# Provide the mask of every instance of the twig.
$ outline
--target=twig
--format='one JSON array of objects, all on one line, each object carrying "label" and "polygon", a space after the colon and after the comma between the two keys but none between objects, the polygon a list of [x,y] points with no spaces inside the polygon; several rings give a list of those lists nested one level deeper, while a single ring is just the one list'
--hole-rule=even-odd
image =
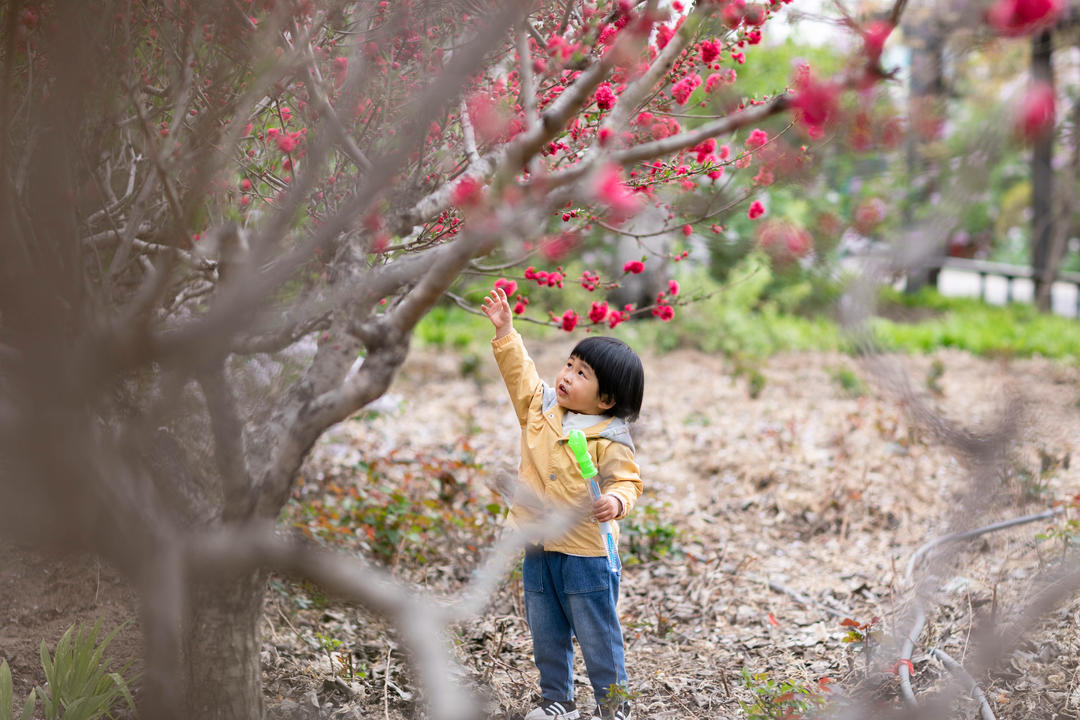
[{"label": "twig", "polygon": [[801,604],[808,607],[816,607],[823,610],[837,617],[845,618],[850,617],[854,614],[849,611],[835,608],[812,599],[796,590],[787,587],[773,580],[766,581],[765,579],[753,574],[747,574],[744,576],[752,581],[765,583],[768,588],[776,592],[787,595]]},{"label": "twig", "polygon": [[932,656],[940,660],[948,670],[966,684],[968,692],[980,703],[980,714],[984,720],[996,720],[985,695],[971,676],[960,664],[943,651],[937,648],[931,648],[928,652]]},{"label": "twig", "polygon": [[388,697],[389,678],[390,668],[390,663],[392,648],[388,647],[387,652],[384,674],[384,713],[386,720],[389,720]]}]

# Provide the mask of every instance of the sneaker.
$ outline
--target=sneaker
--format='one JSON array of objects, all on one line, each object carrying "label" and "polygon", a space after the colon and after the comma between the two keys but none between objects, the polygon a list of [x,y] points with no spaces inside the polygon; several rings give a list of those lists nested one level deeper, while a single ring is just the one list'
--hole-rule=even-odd
[{"label": "sneaker", "polygon": [[604,708],[599,705],[596,706],[591,720],[632,720],[630,704],[624,702],[614,709],[608,708]]},{"label": "sneaker", "polygon": [[580,714],[572,700],[564,701],[555,701],[543,699],[539,707],[535,708],[525,715],[524,720],[578,720]]}]

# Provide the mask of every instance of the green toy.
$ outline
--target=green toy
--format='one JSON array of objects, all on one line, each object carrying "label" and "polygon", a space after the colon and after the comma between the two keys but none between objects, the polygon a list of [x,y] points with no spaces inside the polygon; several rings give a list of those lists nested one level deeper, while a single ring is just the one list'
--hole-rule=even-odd
[{"label": "green toy", "polygon": [[[569,433],[568,444],[577,461],[583,477],[589,485],[591,494],[594,499],[599,499],[601,495],[599,486],[596,480],[597,470],[588,452],[587,443],[584,433],[580,430],[574,430]],[[613,572],[620,572],[621,565],[610,522],[597,522],[606,546],[609,570]]]}]

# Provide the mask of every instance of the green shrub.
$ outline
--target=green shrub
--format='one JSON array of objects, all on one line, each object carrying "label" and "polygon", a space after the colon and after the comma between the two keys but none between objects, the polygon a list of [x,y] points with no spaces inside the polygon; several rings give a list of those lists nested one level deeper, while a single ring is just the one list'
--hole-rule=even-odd
[{"label": "green shrub", "polygon": [[122,674],[128,670],[128,664],[116,672],[108,672],[103,659],[104,653],[115,636],[126,624],[119,626],[99,641],[101,622],[100,618],[91,629],[74,625],[68,628],[57,644],[55,653],[51,658],[44,640],[39,649],[47,683],[45,687],[35,689],[42,700],[46,720],[55,720],[61,716],[66,720],[95,720],[102,717],[113,717],[113,709],[123,701],[133,712],[135,705],[127,683]]},{"label": "green shrub", "polygon": [[[101,622],[100,618],[91,629],[74,625],[67,629],[57,644],[55,654],[51,656],[44,640],[40,647],[40,656],[46,679],[46,687],[37,687],[30,692],[20,715],[20,720],[31,720],[39,698],[42,702],[44,715],[47,720],[96,720],[103,717],[113,718],[113,710],[123,701],[132,712],[135,707],[128,683],[122,675],[127,671],[127,664],[117,672],[108,671],[104,662],[104,653],[115,636],[126,624],[119,626],[99,641]],[[13,687],[9,665],[5,661],[0,664],[0,720],[13,720]]]},{"label": "green shrub", "polygon": [[675,525],[662,517],[659,510],[653,504],[646,504],[638,507],[626,520],[622,521],[622,536],[626,539],[628,550],[627,564],[635,564],[656,560],[679,552],[678,546],[679,532]]},{"label": "green shrub", "polygon": [[[13,705],[14,701],[12,677],[8,664],[5,660],[0,663],[0,720],[14,720]],[[36,703],[36,690],[31,690],[19,716],[20,720],[31,720]]]}]

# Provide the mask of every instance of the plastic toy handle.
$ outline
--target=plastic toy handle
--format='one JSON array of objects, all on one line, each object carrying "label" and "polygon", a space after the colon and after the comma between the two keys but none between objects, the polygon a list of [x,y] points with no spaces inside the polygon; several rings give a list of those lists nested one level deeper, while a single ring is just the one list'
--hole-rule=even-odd
[{"label": "plastic toy handle", "polygon": [[[597,471],[588,452],[586,439],[584,433],[580,430],[571,430],[568,439],[568,444],[576,459],[584,479],[588,482],[590,493],[594,499],[599,499],[601,493],[597,481],[593,478],[597,475]],[[618,573],[622,568],[610,523],[603,522],[598,524],[606,548],[609,571]]]},{"label": "plastic toy handle", "polygon": [[580,430],[573,430],[569,433],[568,444],[576,459],[583,476],[583,478],[587,480],[597,474],[595,466],[588,452],[586,439],[584,433]]}]

